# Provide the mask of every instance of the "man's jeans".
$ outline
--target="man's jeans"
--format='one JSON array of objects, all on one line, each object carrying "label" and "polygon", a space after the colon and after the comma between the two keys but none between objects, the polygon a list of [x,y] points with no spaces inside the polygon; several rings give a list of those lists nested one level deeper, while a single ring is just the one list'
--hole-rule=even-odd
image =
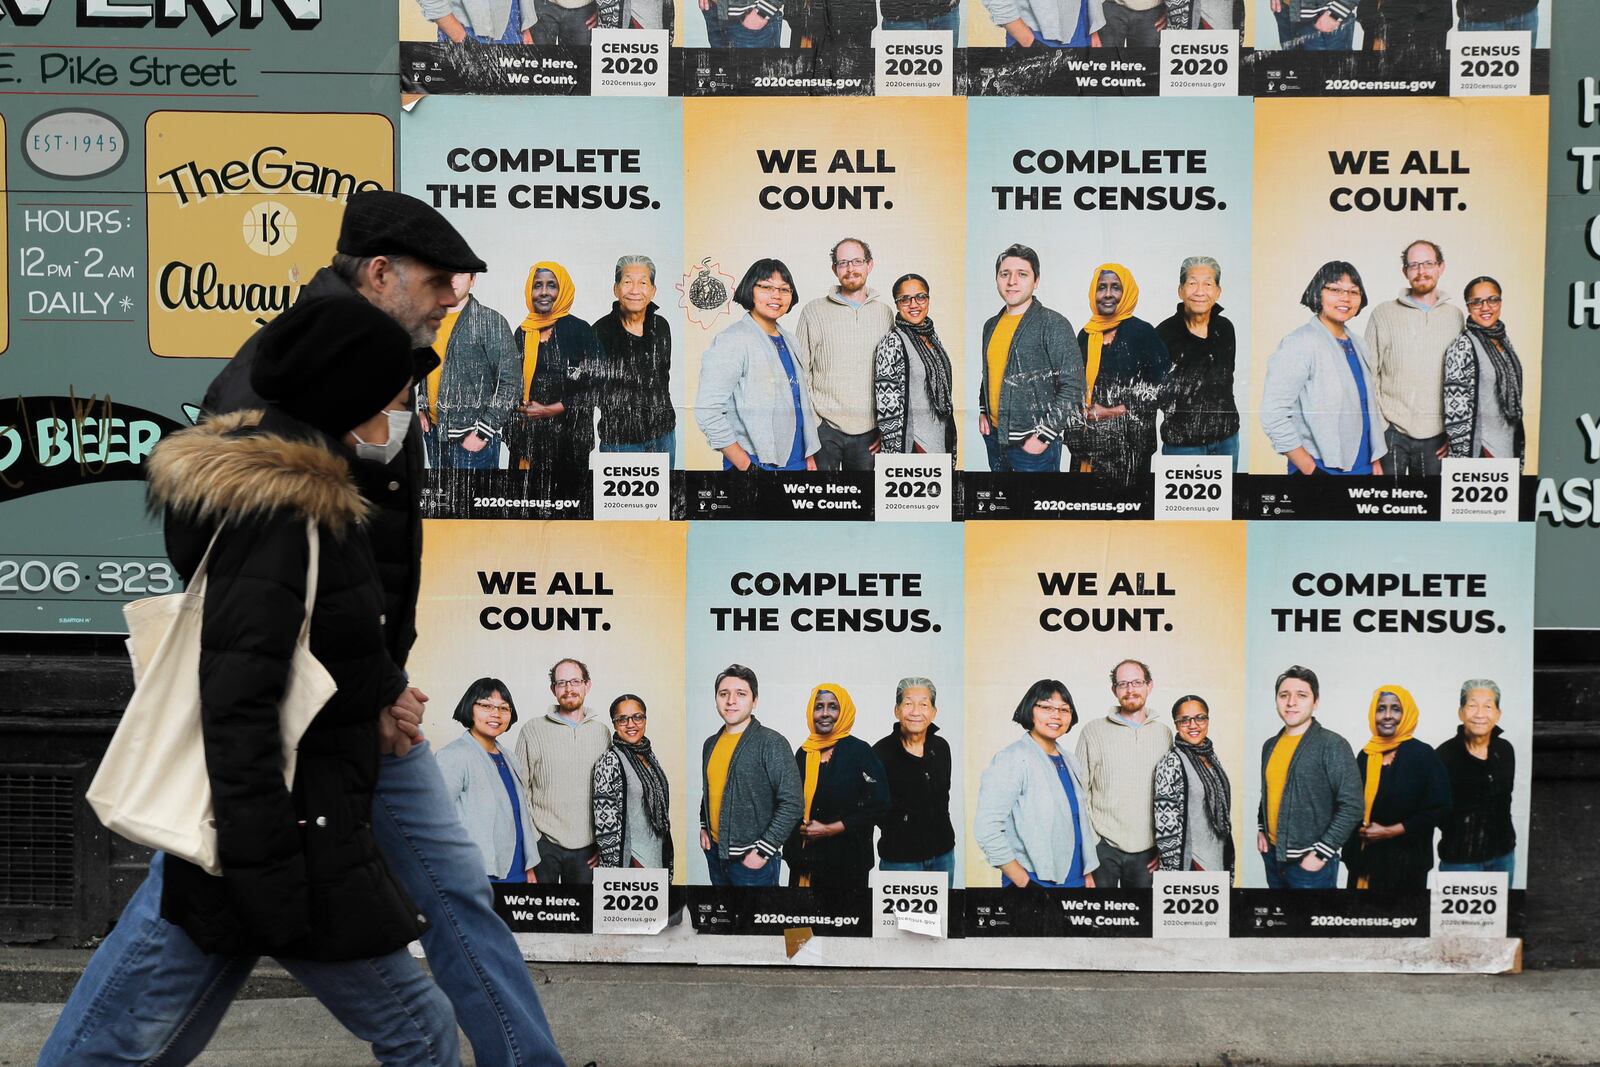
[{"label": "man's jeans", "polygon": [[597,14],[597,5],[592,3],[576,8],[566,8],[545,0],[533,0],[537,20],[531,28],[533,43],[540,46],[590,47],[593,33],[586,22]]},{"label": "man's jeans", "polygon": [[1162,454],[1174,456],[1225,456],[1231,458],[1233,470],[1237,471],[1239,455],[1239,433],[1235,433],[1221,440],[1198,445],[1179,445],[1163,444]]},{"label": "man's jeans", "polygon": [[996,434],[992,432],[983,438],[990,470],[996,472],[1060,472],[1062,446],[1059,439],[1050,442],[1043,453],[1036,455],[1029,454],[1020,443],[1002,446],[996,439]]},{"label": "man's jeans", "polygon": [[1140,852],[1126,852],[1101,839],[1097,846],[1099,866],[1093,873],[1096,888],[1150,888],[1152,884],[1152,873],[1149,868],[1150,861],[1157,857],[1157,850],[1153,848]]},{"label": "man's jeans", "polygon": [[[424,447],[429,467],[435,469],[490,470],[499,468],[500,442],[498,438],[491,439],[483,448],[476,452],[469,451],[461,444],[462,438],[451,440],[437,431],[424,434]],[[442,439],[444,452],[440,455],[440,443]]]},{"label": "man's jeans", "polygon": [[1155,25],[1166,15],[1165,4],[1146,10],[1134,10],[1115,0],[1107,0],[1102,7],[1105,23],[1100,32],[1103,47],[1159,47],[1160,35]]},{"label": "man's jeans", "polygon": [[875,465],[874,455],[870,447],[878,437],[876,429],[860,434],[848,434],[823,421],[818,428],[820,449],[815,455],[817,470],[872,471]]},{"label": "man's jeans", "polygon": [[596,854],[596,846],[592,845],[581,849],[568,849],[541,834],[538,845],[540,859],[535,868],[538,884],[564,884],[589,885],[593,883],[594,870],[587,861]]},{"label": "man's jeans", "polygon": [[[760,30],[752,30],[745,27],[740,19],[729,19],[724,22],[722,32],[725,38],[724,46],[738,48],[781,48],[783,21],[782,17],[771,17]],[[715,12],[715,6],[707,15],[709,35],[709,23]]]},{"label": "man's jeans", "polygon": [[1458,29],[1467,32],[1492,31],[1526,31],[1533,35],[1533,39],[1537,41],[1538,21],[1538,10],[1535,8],[1523,14],[1509,17],[1505,19],[1475,21],[1463,18],[1459,22]]},{"label": "man's jeans", "polygon": [[1440,477],[1442,470],[1442,461],[1437,451],[1449,440],[1445,434],[1427,438],[1413,438],[1391,426],[1386,430],[1385,437],[1389,452],[1382,458],[1385,473],[1395,477]]},{"label": "man's jeans", "polygon": [[1317,30],[1313,22],[1295,22],[1292,17],[1289,4],[1285,3],[1275,15],[1279,33],[1280,49],[1350,51],[1353,45],[1356,20],[1353,16],[1344,20],[1335,31],[1325,33]]},{"label": "man's jeans", "polygon": [[[404,757],[382,758],[373,813],[374,834],[393,874],[430,921],[422,940],[435,981],[448,997],[481,1065],[560,1065],[562,1061],[515,939],[493,909],[490,885],[482,875],[482,857],[460,823],[427,744],[421,744]],[[158,853],[148,875],[108,937],[91,958],[41,1055],[40,1067],[95,1067],[146,1063],[165,1066],[188,1063],[204,1048],[255,962],[250,958],[203,954],[183,931],[161,919],[162,857]],[[281,961],[290,969],[301,967],[301,961]]]},{"label": "man's jeans", "polygon": [[1339,864],[1337,859],[1329,860],[1323,868],[1315,872],[1309,872],[1297,861],[1279,862],[1275,850],[1261,854],[1268,888],[1275,889],[1336,889]]},{"label": "man's jeans", "polygon": [[761,869],[755,870],[745,867],[740,858],[722,859],[716,848],[704,850],[711,884],[720,887],[778,887],[780,862],[777,856],[770,857]]},{"label": "man's jeans", "polygon": [[1478,862],[1450,862],[1440,861],[1438,869],[1442,872],[1501,872],[1507,874],[1508,878],[1514,875],[1515,865],[1515,851],[1514,849],[1501,856]]},{"label": "man's jeans", "polygon": [[664,453],[671,458],[675,452],[675,431],[668,431],[667,433],[652,439],[635,443],[602,442],[598,451],[613,453]]},{"label": "man's jeans", "polygon": [[955,852],[951,850],[922,861],[893,861],[881,860],[878,866],[883,871],[918,872],[943,872],[950,876],[952,887],[954,882]]},{"label": "man's jeans", "polygon": [[943,15],[928,18],[914,19],[882,19],[882,29],[888,31],[950,31],[952,35],[952,47],[959,47],[960,11],[958,6]]}]

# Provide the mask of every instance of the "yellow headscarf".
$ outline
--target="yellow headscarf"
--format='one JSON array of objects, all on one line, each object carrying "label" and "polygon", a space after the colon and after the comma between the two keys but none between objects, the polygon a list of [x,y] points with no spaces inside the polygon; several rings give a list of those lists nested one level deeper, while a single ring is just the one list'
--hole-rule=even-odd
[{"label": "yellow headscarf", "polygon": [[[1084,328],[1088,336],[1088,350],[1086,354],[1085,391],[1084,406],[1091,404],[1100,365],[1105,333],[1114,330],[1134,313],[1139,294],[1138,287],[1129,269],[1118,263],[1104,263],[1094,269],[1089,288],[1089,303],[1091,314]],[[1122,297],[1112,315],[1103,317],[1095,311],[1095,295],[1099,277],[1108,271],[1117,276],[1123,288]]]},{"label": "yellow headscarf", "polygon": [[[1369,823],[1383,765],[1383,755],[1396,750],[1402,743],[1412,738],[1419,721],[1419,712],[1416,702],[1407,689],[1396,685],[1383,685],[1374,691],[1369,708],[1369,726],[1373,735],[1361,750],[1368,755],[1365,774],[1363,824]],[[1381,693],[1393,693],[1399,698],[1402,708],[1402,717],[1395,735],[1389,738],[1380,737],[1377,732],[1376,713]]]},{"label": "yellow headscarf", "polygon": [[[530,269],[525,286],[525,302],[530,312],[521,324],[525,334],[522,400],[531,400],[531,387],[537,364],[540,332],[571,312],[575,295],[572,279],[564,267],[552,261],[539,261]],[[541,316],[533,311],[533,286],[535,275],[541,270],[548,270],[556,277],[558,284],[557,299],[549,315]]]},{"label": "yellow headscarf", "polygon": [[[840,740],[850,735],[854,723],[856,712],[852,699],[845,689],[832,683],[823,683],[813,689],[806,705],[806,720],[809,735],[800,747],[807,753],[804,776],[804,820],[811,819],[812,805],[818,782],[821,762],[818,754],[832,747]],[[814,724],[814,709],[819,694],[825,691],[833,693],[840,703],[840,713],[832,732],[827,735],[816,734]]]}]

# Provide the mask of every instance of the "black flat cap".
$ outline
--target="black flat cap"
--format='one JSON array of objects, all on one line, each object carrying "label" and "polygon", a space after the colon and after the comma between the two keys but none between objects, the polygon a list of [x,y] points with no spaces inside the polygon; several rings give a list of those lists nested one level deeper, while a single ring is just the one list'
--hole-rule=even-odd
[{"label": "black flat cap", "polygon": [[414,355],[409,333],[380,309],[360,298],[341,296],[301,300],[262,329],[250,375],[250,385],[267,402],[336,438],[375,415],[402,390],[412,375]]},{"label": "black flat cap", "polygon": [[372,190],[352,194],[348,199],[337,244],[337,252],[358,257],[408,255],[452,272],[479,273],[488,270],[485,262],[474,253],[459,232],[436,209],[416,198],[396,191]]}]

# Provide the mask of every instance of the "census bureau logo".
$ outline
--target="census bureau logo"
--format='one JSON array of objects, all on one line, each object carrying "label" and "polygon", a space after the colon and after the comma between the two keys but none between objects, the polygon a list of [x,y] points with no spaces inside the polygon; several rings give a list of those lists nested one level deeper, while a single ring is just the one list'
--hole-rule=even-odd
[{"label": "census bureau logo", "polygon": [[252,251],[264,256],[278,256],[288,251],[294,244],[298,230],[298,220],[292,211],[282,203],[267,199],[255,205],[246,212],[243,222],[243,235],[246,246]]}]

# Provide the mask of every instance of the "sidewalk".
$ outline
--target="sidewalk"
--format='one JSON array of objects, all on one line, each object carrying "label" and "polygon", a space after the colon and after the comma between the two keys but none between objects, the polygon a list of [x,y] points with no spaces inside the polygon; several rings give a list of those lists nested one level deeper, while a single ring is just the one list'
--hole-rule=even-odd
[{"label": "sidewalk", "polygon": [[[641,1065],[938,1065],[1102,1064],[1123,1066],[1180,1064],[1258,1065],[1600,1065],[1600,971],[1551,971],[1509,976],[1120,974],[1075,972],[873,971],[825,969],[533,964],[532,968],[560,1045],[575,1067],[593,1059],[602,1067]],[[293,982],[265,964],[246,998],[233,1008],[201,1064],[207,1067],[351,1067],[373,1061],[313,1000],[289,997]],[[0,1009],[0,1067],[30,1066],[86,953],[0,948]]]}]

